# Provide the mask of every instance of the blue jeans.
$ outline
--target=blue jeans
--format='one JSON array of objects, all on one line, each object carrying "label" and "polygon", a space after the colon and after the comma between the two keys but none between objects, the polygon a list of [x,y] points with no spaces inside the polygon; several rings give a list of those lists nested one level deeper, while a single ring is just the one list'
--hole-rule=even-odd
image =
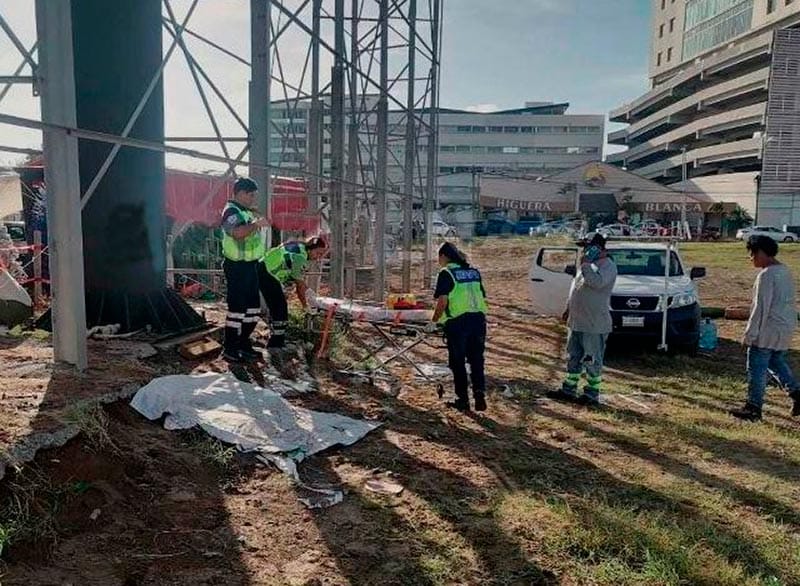
[{"label": "blue jeans", "polygon": [[761,410],[768,379],[768,375],[774,376],[778,381],[783,389],[793,397],[800,394],[800,383],[796,380],[787,360],[788,351],[779,351],[751,346],[747,351],[748,403]]}]

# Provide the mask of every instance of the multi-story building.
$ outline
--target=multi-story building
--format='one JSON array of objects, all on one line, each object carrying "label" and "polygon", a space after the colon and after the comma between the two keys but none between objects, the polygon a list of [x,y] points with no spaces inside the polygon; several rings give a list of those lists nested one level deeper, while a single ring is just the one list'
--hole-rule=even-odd
[{"label": "multi-story building", "polygon": [[448,209],[451,221],[471,221],[479,209],[476,174],[509,175],[551,175],[601,158],[604,141],[604,115],[567,115],[568,103],[539,103],[527,102],[523,108],[483,112],[448,109],[441,110],[439,118],[439,205]]},{"label": "multi-story building", "polygon": [[688,177],[687,190],[702,192],[715,199],[736,202],[758,218],[759,223],[800,224],[800,28],[800,0],[653,0],[652,38],[650,60],[651,91],[610,113],[611,121],[629,124],[625,129],[609,134],[609,143],[628,146],[628,150],[608,157],[608,161],[648,178],[680,188],[684,169]]},{"label": "multi-story building", "polygon": [[[455,223],[471,224],[479,210],[477,174],[514,174],[551,175],[601,158],[604,139],[604,115],[567,115],[568,104],[540,103],[527,103],[523,108],[485,112],[448,109],[441,109],[439,116],[437,202],[442,214]],[[307,130],[310,108],[309,101],[300,101],[287,108],[285,102],[274,103],[272,111],[273,133],[271,148],[271,161],[288,170],[306,168]],[[405,152],[405,115],[401,112],[389,112],[389,130],[390,137],[387,178],[395,193],[403,184]],[[360,127],[361,165],[373,165],[376,157],[370,150],[375,144],[374,132],[375,116],[370,113]],[[416,207],[422,204],[421,186],[425,185],[427,170],[427,140],[423,133],[419,140],[415,186]],[[400,198],[389,196],[387,204],[387,220],[396,225],[402,215]],[[330,166],[330,133],[325,132],[323,151],[323,172],[328,173]],[[326,115],[323,119],[327,129],[330,118]]]}]

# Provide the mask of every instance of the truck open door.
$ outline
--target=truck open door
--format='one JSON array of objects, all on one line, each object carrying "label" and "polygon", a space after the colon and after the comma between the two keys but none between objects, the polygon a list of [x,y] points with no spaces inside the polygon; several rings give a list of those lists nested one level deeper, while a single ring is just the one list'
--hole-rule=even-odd
[{"label": "truck open door", "polygon": [[578,249],[566,247],[546,247],[538,250],[533,259],[529,275],[532,309],[537,315],[552,316],[560,316],[564,312],[578,258]]}]

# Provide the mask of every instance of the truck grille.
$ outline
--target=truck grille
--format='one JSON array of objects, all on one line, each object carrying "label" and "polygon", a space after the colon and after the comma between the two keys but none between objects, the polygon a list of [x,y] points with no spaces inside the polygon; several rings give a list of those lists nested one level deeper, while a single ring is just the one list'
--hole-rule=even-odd
[{"label": "truck grille", "polygon": [[611,309],[621,311],[656,311],[659,301],[659,296],[629,296],[613,295],[611,298]]}]

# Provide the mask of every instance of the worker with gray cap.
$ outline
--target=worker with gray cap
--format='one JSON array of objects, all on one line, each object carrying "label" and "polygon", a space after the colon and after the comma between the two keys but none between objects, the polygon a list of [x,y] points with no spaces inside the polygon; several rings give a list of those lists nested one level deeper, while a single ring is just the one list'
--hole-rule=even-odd
[{"label": "worker with gray cap", "polygon": [[[551,398],[591,406],[599,405],[603,363],[607,339],[612,330],[612,321],[610,313],[610,301],[617,275],[617,267],[606,251],[606,240],[601,234],[593,232],[577,243],[584,249],[571,288],[563,318],[569,327],[567,345],[568,360],[566,377],[560,389],[546,393]],[[578,388],[584,371],[588,380],[582,395],[578,395]]]}]

